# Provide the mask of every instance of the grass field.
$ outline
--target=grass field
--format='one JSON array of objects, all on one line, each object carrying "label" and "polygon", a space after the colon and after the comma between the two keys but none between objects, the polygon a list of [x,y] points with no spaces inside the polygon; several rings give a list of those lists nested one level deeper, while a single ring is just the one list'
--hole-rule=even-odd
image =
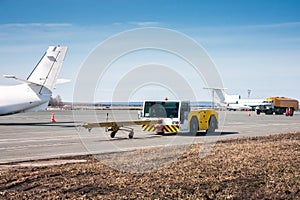
[{"label": "grass field", "polygon": [[[22,167],[14,165],[0,169],[0,199],[41,199],[48,198],[53,199],[57,198],[86,199],[300,199],[300,132],[269,136],[228,140],[217,143],[206,157],[201,158],[198,153],[202,146],[198,144],[192,145],[178,158],[161,168],[142,173],[130,173],[110,168],[98,160],[105,159],[121,159],[126,160],[126,156],[132,156],[127,152],[97,158],[90,156],[82,156],[74,158],[62,158],[67,159],[87,160],[83,163],[72,163],[59,165],[41,166],[30,166]],[[133,151],[138,154],[153,152],[153,159],[160,159],[156,149],[139,150]],[[143,163],[136,162],[133,166],[137,167]],[[166,152],[173,151],[166,148]]]}]

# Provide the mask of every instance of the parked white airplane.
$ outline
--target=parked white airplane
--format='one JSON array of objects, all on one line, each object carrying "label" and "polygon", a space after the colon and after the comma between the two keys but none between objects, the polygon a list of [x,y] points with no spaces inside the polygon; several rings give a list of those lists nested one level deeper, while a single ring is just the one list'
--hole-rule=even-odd
[{"label": "parked white airplane", "polygon": [[227,110],[255,110],[256,107],[260,105],[262,105],[264,104],[266,100],[264,99],[241,99],[236,102],[238,103],[228,103],[227,106]]},{"label": "parked white airplane", "polygon": [[225,93],[224,88],[206,88],[212,90],[212,92],[216,93],[220,100],[220,103],[224,105],[225,106],[227,110],[255,110],[256,107],[260,105],[264,105],[266,101],[265,99],[241,99],[240,95],[229,95]]},{"label": "parked white airplane", "polygon": [[57,46],[49,46],[49,48],[26,80],[24,80],[12,75],[4,75],[5,78],[10,78],[22,83],[22,84],[11,86],[0,86],[0,115],[6,115],[13,114],[21,112],[32,112],[42,110],[47,108],[53,90],[64,59],[67,51],[67,47]]}]

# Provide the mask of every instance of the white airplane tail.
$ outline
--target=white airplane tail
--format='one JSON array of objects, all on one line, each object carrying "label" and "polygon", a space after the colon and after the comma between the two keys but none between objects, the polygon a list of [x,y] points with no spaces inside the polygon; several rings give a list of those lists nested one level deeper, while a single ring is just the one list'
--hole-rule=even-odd
[{"label": "white airplane tail", "polygon": [[237,104],[238,102],[241,98],[241,96],[239,95],[229,95],[224,92],[224,95],[225,99],[224,103],[229,104]]},{"label": "white airplane tail", "polygon": [[209,89],[216,94],[217,94],[218,99],[219,97],[219,102],[222,103],[229,104],[233,103],[236,104],[239,100],[241,98],[240,95],[228,95],[225,91],[224,92],[225,88],[206,88],[204,89]]},{"label": "white airplane tail", "polygon": [[40,93],[42,93],[44,87],[51,91],[52,91],[56,83],[57,79],[59,73],[64,59],[66,54],[67,48],[68,47],[62,46],[49,46],[49,48],[31,73],[27,79],[27,81],[42,86]]},{"label": "white airplane tail", "polygon": [[44,55],[29,76],[26,80],[17,77],[13,75],[4,75],[4,77],[16,80],[17,81],[23,83],[18,85],[12,86],[6,86],[0,87],[0,93],[4,95],[0,95],[0,115],[5,115],[17,113],[21,112],[25,112],[43,110],[47,107],[55,85],[57,81],[57,78],[67,51],[67,47],[55,46],[50,46]]}]

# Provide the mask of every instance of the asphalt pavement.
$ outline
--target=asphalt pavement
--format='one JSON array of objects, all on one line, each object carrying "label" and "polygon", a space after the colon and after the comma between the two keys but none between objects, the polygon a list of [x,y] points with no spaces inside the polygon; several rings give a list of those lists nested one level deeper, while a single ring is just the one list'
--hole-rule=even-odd
[{"label": "asphalt pavement", "polygon": [[[137,110],[93,111],[81,110],[83,111],[47,111],[32,113],[23,113],[0,117],[0,163],[4,163],[43,159],[62,157],[67,156],[93,154],[128,151],[136,149],[143,149],[153,147],[161,147],[183,145],[189,145],[195,143],[208,143],[213,144],[220,140],[232,138],[255,136],[260,136],[273,134],[300,131],[300,113],[296,112],[293,117],[287,117],[283,115],[266,115],[262,114],[258,116],[254,112],[250,112],[251,116],[246,112],[232,111],[220,112],[220,121],[219,128],[214,134],[206,135],[201,132],[195,135],[184,133],[180,133],[176,135],[167,135],[163,136],[148,132],[143,132],[140,126],[133,126],[135,134],[133,139],[128,139],[128,133],[125,131],[119,131],[115,138],[111,138],[108,132],[103,128],[94,129],[90,132],[78,126],[84,122],[89,122],[106,121],[107,116],[109,120],[137,120]],[[51,118],[52,112],[54,112],[56,123],[51,123]]]}]

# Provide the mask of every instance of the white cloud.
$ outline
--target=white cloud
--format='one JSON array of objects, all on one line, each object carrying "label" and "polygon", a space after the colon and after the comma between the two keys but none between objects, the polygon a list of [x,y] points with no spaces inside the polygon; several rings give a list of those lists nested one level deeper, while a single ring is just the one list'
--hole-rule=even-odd
[{"label": "white cloud", "polygon": [[0,28],[33,28],[42,27],[55,28],[70,27],[73,25],[69,23],[9,23],[7,24],[0,24]]},{"label": "white cloud", "polygon": [[[299,29],[300,27],[300,22],[295,21],[295,22],[276,23],[264,24],[257,24],[239,25],[219,26],[200,26],[188,27],[179,28],[179,29],[184,31],[185,32],[190,32],[197,33],[202,32],[210,34],[213,33],[223,32],[228,33],[226,32],[231,32],[236,35],[239,31],[247,31],[246,34],[249,30],[249,32],[257,31],[263,29],[267,30],[268,31],[273,31],[273,29],[279,29],[283,31],[285,30],[294,29]],[[245,34],[244,32],[242,33]]]},{"label": "white cloud", "polygon": [[131,21],[127,22],[116,22],[111,25],[117,26],[128,25],[126,26],[131,25],[141,27],[152,27],[161,25],[161,23],[160,22],[152,21]]},{"label": "white cloud", "polygon": [[284,23],[277,23],[267,24],[255,25],[241,26],[241,28],[248,28],[252,29],[259,28],[287,28],[300,27],[300,22],[288,22]]},{"label": "white cloud", "polygon": [[146,26],[159,26],[160,24],[160,22],[150,21],[131,21],[133,22],[129,22],[129,24],[139,26],[145,27]]}]

